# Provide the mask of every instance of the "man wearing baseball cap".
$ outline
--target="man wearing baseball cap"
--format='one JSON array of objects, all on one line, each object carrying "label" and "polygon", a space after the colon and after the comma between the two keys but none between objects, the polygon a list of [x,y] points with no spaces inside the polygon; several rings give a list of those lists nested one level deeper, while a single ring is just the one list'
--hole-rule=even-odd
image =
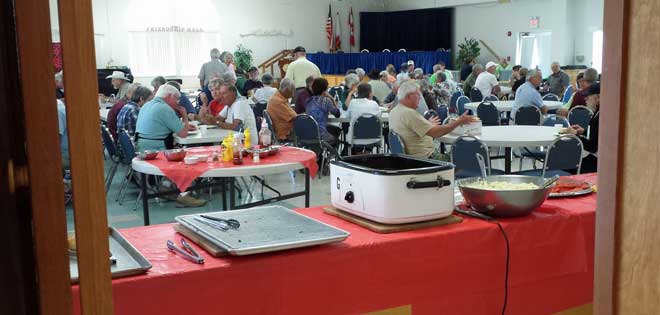
[{"label": "man wearing baseball cap", "polygon": [[[310,76],[317,78],[321,77],[320,69],[313,63],[306,59],[306,51],[304,47],[298,46],[293,50],[294,56],[294,61],[287,66],[285,78],[291,79],[294,83],[296,90],[296,96],[306,88],[306,79]],[[295,95],[294,97],[294,103],[295,101]]]},{"label": "man wearing baseball cap", "polygon": [[116,99],[122,99],[126,94],[128,90],[130,83],[124,72],[120,71],[113,71],[112,75],[107,76],[106,79],[111,79],[111,84],[113,88],[119,90],[116,95]]},{"label": "man wearing baseball cap", "polygon": [[499,83],[495,75],[496,67],[498,66],[495,62],[489,61],[485,67],[486,71],[480,73],[475,82],[474,87],[480,91],[482,95],[482,97],[486,97],[490,95],[496,95],[500,92],[500,88]]},{"label": "man wearing baseball cap", "polygon": [[579,136],[582,142],[584,151],[586,151],[589,155],[582,157],[581,173],[589,173],[598,171],[597,170],[598,138],[599,132],[599,119],[600,97],[600,83],[596,82],[589,87],[585,94],[587,105],[594,113],[589,123],[589,130],[588,135],[585,129],[578,125],[574,125],[569,128],[568,132]]}]

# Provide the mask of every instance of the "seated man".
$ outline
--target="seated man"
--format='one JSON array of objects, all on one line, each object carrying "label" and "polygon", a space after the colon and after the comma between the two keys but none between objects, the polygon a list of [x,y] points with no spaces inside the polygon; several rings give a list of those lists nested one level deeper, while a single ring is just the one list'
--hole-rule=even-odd
[{"label": "seated man", "polygon": [[292,134],[291,132],[293,128],[293,122],[297,115],[295,111],[291,107],[288,101],[288,99],[292,97],[295,92],[295,87],[294,83],[291,79],[285,78],[280,82],[279,90],[268,100],[267,110],[272,120],[273,128],[274,129],[278,140],[285,141],[291,138]]},{"label": "seated man", "polygon": [[465,95],[469,97],[474,86],[475,82],[477,78],[484,70],[482,65],[480,64],[474,64],[472,67],[472,72],[468,75],[463,84],[463,88],[464,94]]},{"label": "seated man", "polygon": [[59,99],[64,99],[65,95],[64,94],[63,72],[64,71],[60,71],[55,74],[56,94],[56,98]]},{"label": "seated man", "polygon": [[591,85],[586,93],[586,101],[587,105],[594,113],[589,123],[589,134],[587,138],[586,130],[578,125],[573,125],[569,130],[570,133],[578,135],[583,143],[583,149],[589,154],[582,158],[581,173],[591,173],[597,171],[597,164],[599,129],[600,87],[600,83],[595,83]]},{"label": "seated man", "polygon": [[270,99],[278,90],[271,86],[274,80],[271,74],[263,74],[262,79],[263,86],[255,91],[253,98],[256,103],[267,103]]},{"label": "seated man", "polygon": [[132,94],[137,87],[140,86],[140,83],[134,83],[130,84],[124,97],[116,102],[111,108],[108,113],[106,120],[106,124],[113,138],[117,141],[117,122],[118,114],[127,103],[132,96]]},{"label": "seated man", "polygon": [[[189,130],[196,130],[193,125],[188,124],[188,118],[184,109],[178,105],[180,94],[175,87],[168,85],[162,85],[153,99],[148,102],[141,108],[136,125],[137,151],[148,150],[161,150],[173,148],[174,143],[172,134],[174,133],[181,137],[186,137]],[[183,119],[183,122],[177,115],[177,111]]]},{"label": "seated man", "polygon": [[493,62],[488,62],[485,67],[486,71],[480,73],[476,80],[474,84],[474,88],[478,89],[481,93],[484,98],[490,95],[497,95],[500,91],[499,81],[498,80],[494,73],[498,65]]},{"label": "seated man", "polygon": [[138,86],[133,93],[131,98],[125,106],[121,110],[117,119],[117,130],[126,130],[131,137],[134,138],[137,120],[140,108],[147,102],[153,98],[153,94],[149,88],[142,86]]},{"label": "seated man", "polygon": [[[173,133],[175,133],[180,137],[186,137],[189,130],[195,130],[195,126],[188,124],[188,118],[184,108],[178,105],[181,96],[178,90],[173,86],[167,84],[160,87],[154,98],[142,107],[138,116],[136,127],[136,151],[149,150],[159,150],[172,149],[174,145]],[[198,207],[207,204],[205,200],[194,198],[186,193],[182,193],[176,199],[177,207]],[[177,110],[183,121],[177,115]],[[173,188],[171,182],[169,187]],[[168,182],[164,181],[166,186]]]},{"label": "seated man", "polygon": [[439,73],[444,73],[445,75],[446,80],[453,81],[453,75],[450,70],[446,69],[446,65],[443,61],[439,61],[438,64],[434,65],[433,68],[433,74],[429,79],[431,85],[434,86],[436,85],[437,77]]},{"label": "seated man", "polygon": [[258,75],[259,77],[259,71],[256,67],[252,66],[248,71],[248,79],[243,86],[243,88],[241,92],[241,94],[246,96],[250,96],[250,93],[254,93],[253,89],[254,90],[263,87],[263,83],[259,80]]},{"label": "seated man", "polygon": [[371,80],[367,83],[371,85],[373,95],[377,98],[379,102],[383,102],[390,93],[391,89],[386,81],[387,81],[387,71],[378,72],[377,70],[372,70],[368,76]]},{"label": "seated man", "polygon": [[198,114],[192,116],[192,118],[198,120],[204,124],[217,124],[218,120],[216,119],[225,106],[221,101],[220,88],[224,83],[221,79],[212,79],[208,84],[208,88],[211,92],[212,98],[210,102],[207,99],[205,93],[200,93],[201,107]]},{"label": "seated man", "polygon": [[404,145],[407,154],[423,158],[441,159],[442,157],[438,145],[435,145],[433,139],[437,138],[449,133],[457,127],[470,122],[476,121],[476,118],[469,116],[465,113],[457,119],[451,122],[446,125],[442,125],[438,118],[435,116],[427,120],[421,115],[416,110],[420,100],[419,85],[413,81],[408,81],[401,85],[398,92],[399,105],[392,109],[389,116],[389,127],[399,135]]},{"label": "seated man", "polygon": [[515,118],[516,111],[520,108],[524,106],[534,106],[539,108],[543,114],[547,114],[547,108],[544,104],[541,95],[538,90],[538,88],[542,81],[542,76],[540,71],[534,70],[530,70],[527,75],[527,82],[520,86],[517,91],[515,97],[515,101],[511,113],[511,117]]},{"label": "seated man", "polygon": [[252,109],[245,98],[241,98],[236,87],[226,83],[220,87],[220,95],[222,103],[227,104],[219,116],[217,125],[221,128],[237,131],[245,130],[249,128],[252,134],[256,134],[257,130],[255,117]]},{"label": "seated man", "polygon": [[153,93],[155,94],[161,86],[167,83],[167,80],[162,76],[158,76],[154,78],[153,78],[151,82],[150,83],[153,88]]},{"label": "seated man", "polygon": [[[179,102],[179,106],[185,108],[187,114],[192,114],[196,113],[196,111],[193,106],[187,95],[186,95],[182,93]],[[181,93],[181,85],[176,81],[168,81],[166,84],[173,86]]]},{"label": "seated man", "polygon": [[[347,140],[350,144],[352,138],[353,128],[353,124],[357,119],[359,117],[364,114],[370,114],[380,118],[381,114],[380,108],[376,102],[372,100],[373,94],[371,85],[368,83],[360,83],[357,88],[357,94],[355,98],[350,102],[348,109],[348,118],[350,118],[351,122],[347,136]],[[351,97],[349,94],[349,98]]]},{"label": "seated man", "polygon": [[128,90],[130,84],[129,79],[124,72],[120,71],[113,71],[112,75],[107,76],[106,79],[111,79],[111,84],[113,88],[119,90],[115,96],[115,100],[110,100],[110,102],[114,102],[125,97]]}]

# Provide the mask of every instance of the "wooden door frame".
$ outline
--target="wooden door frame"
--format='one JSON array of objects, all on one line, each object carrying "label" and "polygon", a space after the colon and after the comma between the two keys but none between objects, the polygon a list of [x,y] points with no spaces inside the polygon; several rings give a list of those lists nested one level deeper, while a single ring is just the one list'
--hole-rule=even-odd
[{"label": "wooden door frame", "polygon": [[627,75],[626,69],[628,60],[627,56],[630,0],[604,0],[603,35],[603,60],[601,88],[601,112],[600,124],[607,127],[599,129],[598,193],[597,198],[595,252],[594,291],[594,304],[593,313],[600,315],[614,315],[615,305],[614,293],[616,277],[616,257],[621,255],[616,245],[621,232],[617,222],[617,210],[622,200],[622,188],[619,184],[625,160],[620,154],[623,144],[625,125],[625,111]]},{"label": "wooden door frame", "polygon": [[[69,314],[73,311],[67,247],[67,225],[64,207],[60,152],[55,95],[49,0],[12,0],[15,6],[16,26],[22,89],[30,190],[33,214],[33,235],[37,260],[39,307],[42,314]],[[93,27],[92,0],[67,0],[58,2],[59,16],[60,26],[65,86],[67,92],[66,103],[68,140],[73,188],[79,273],[81,310],[83,314],[113,314],[113,307],[110,268],[108,256],[109,245],[106,203],[98,110],[98,103]]]}]

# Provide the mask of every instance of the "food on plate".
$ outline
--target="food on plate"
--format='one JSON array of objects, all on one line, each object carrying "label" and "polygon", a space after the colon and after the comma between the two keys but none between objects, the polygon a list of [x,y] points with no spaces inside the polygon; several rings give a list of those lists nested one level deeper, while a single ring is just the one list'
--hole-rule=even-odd
[{"label": "food on plate", "polygon": [[464,185],[464,187],[479,189],[492,190],[504,191],[515,190],[530,190],[539,189],[538,185],[531,183],[516,183],[501,181],[490,181],[488,182],[479,180],[468,184]]},{"label": "food on plate", "polygon": [[554,187],[552,188],[551,193],[557,194],[560,193],[565,193],[581,191],[591,188],[592,184],[586,181],[578,180],[567,178],[560,178],[556,183]]}]

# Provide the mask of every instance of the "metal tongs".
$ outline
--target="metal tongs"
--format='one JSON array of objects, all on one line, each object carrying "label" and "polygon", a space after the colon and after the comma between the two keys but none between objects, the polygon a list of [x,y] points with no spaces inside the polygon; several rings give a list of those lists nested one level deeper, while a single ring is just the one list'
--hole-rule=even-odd
[{"label": "metal tongs", "polygon": [[224,228],[225,231],[229,229],[230,228],[234,229],[238,229],[240,227],[240,223],[238,220],[234,219],[224,219],[207,215],[202,214],[200,217],[205,219],[214,221],[219,225]]},{"label": "metal tongs", "polygon": [[198,264],[204,264],[204,258],[200,255],[182,238],[181,242],[183,249],[176,246],[173,241],[169,240],[167,242],[167,246],[168,250],[176,253],[180,255],[185,259]]}]

